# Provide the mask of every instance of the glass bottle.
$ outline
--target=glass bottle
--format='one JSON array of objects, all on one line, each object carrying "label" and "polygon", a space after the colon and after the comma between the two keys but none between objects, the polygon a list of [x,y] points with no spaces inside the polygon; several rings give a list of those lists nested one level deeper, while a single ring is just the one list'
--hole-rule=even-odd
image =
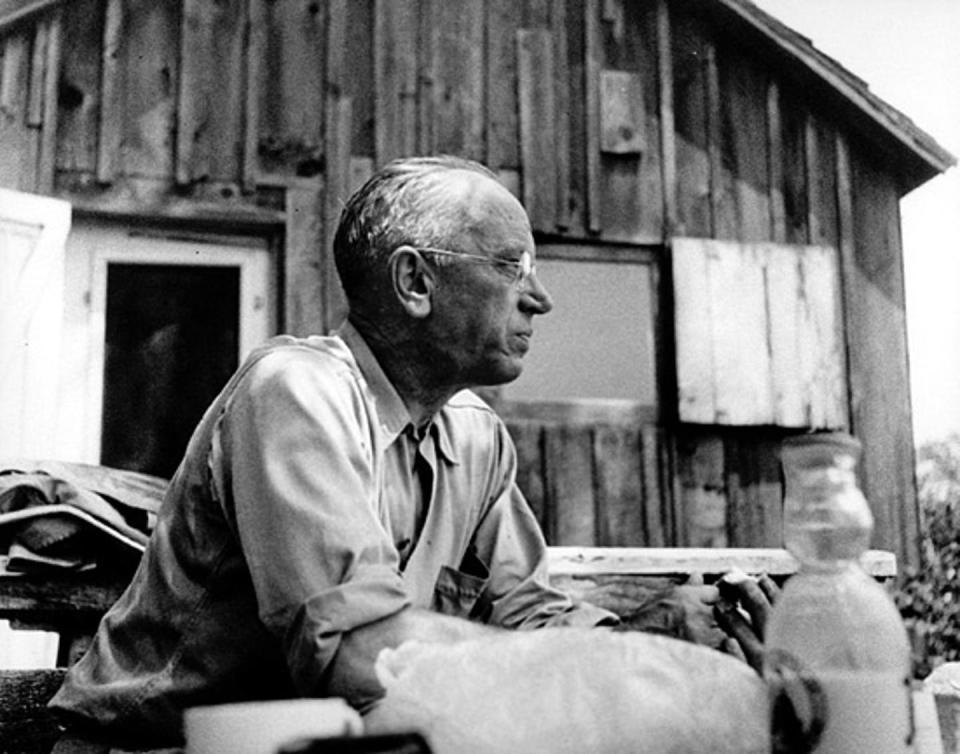
[{"label": "glass bottle", "polygon": [[784,509],[784,544],[799,562],[799,572],[788,580],[771,613],[766,627],[764,675],[771,690],[772,728],[775,752],[816,752],[820,754],[879,754],[914,751],[910,682],[911,664],[908,638],[900,616],[888,592],[862,569],[859,559],[868,548],[874,522],[867,502],[857,484],[855,469],[861,446],[856,439],[844,433],[815,433],[787,439],[781,447],[785,486]]}]

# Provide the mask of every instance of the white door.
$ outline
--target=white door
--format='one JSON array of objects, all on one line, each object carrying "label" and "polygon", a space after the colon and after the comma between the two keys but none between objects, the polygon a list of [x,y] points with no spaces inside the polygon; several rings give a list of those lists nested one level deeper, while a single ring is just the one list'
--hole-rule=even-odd
[{"label": "white door", "polygon": [[62,439],[77,460],[169,476],[203,410],[246,354],[275,332],[272,256],[264,239],[210,236],[128,228],[89,222],[76,222],[68,243],[64,353],[64,368],[71,377],[65,384],[61,403]]},{"label": "white door", "polygon": [[70,226],[71,208],[65,201],[0,188],[0,457],[51,458],[57,455],[57,406],[62,317],[65,243]]}]

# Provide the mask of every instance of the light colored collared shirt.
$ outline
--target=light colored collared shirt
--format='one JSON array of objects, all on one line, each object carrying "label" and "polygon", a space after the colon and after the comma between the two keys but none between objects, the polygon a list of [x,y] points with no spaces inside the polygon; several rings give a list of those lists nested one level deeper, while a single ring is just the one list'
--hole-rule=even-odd
[{"label": "light colored collared shirt", "polygon": [[500,418],[472,392],[458,393],[421,431],[413,426],[408,411],[359,334],[347,324],[337,337],[275,338],[248,358],[203,417],[167,493],[155,531],[132,584],[103,621],[90,651],[71,671],[51,706],[67,720],[126,741],[147,741],[153,746],[181,740],[181,713],[189,706],[255,698],[325,695],[325,673],[344,633],[412,605],[508,628],[598,624],[614,616],[591,605],[576,605],[547,583],[545,542],[533,515],[515,483],[516,451]]}]

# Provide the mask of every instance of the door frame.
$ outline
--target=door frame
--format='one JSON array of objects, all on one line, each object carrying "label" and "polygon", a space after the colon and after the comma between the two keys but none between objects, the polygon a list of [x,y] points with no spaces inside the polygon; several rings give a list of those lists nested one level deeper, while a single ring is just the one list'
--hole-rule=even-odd
[{"label": "door frame", "polygon": [[[209,234],[185,235],[161,230],[151,231],[114,224],[78,221],[67,243],[68,269],[65,340],[72,334],[73,343],[64,343],[66,349],[72,348],[64,366],[74,371],[74,379],[65,381],[65,389],[61,399],[63,429],[73,447],[71,456],[88,463],[100,463],[105,357],[107,281],[109,264],[232,267],[239,270],[238,364],[254,348],[276,332],[276,289],[275,260],[268,238]],[[83,379],[76,380],[77,372],[82,373]]]}]

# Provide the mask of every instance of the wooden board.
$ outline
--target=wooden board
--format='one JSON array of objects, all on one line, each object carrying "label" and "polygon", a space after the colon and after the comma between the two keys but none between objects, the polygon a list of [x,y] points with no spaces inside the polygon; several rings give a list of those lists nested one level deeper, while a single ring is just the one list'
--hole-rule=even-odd
[{"label": "wooden board", "polygon": [[[104,113],[104,117],[118,118],[120,133],[118,169],[127,174],[156,179],[169,179],[174,173],[174,137],[176,126],[177,84],[179,71],[180,8],[177,3],[148,0],[124,0],[117,50],[118,75],[122,71],[121,93],[115,92],[112,104],[117,108]],[[115,28],[108,21],[109,31]]]},{"label": "wooden board", "polygon": [[548,510],[544,478],[543,429],[540,423],[520,420],[508,422],[507,426],[517,451],[517,483],[534,513],[548,541],[555,540],[553,522]]},{"label": "wooden board", "polygon": [[251,14],[264,20],[265,34],[258,108],[260,120],[257,130],[261,173],[288,176],[299,174],[316,175],[319,167],[309,165],[321,158],[325,110],[326,54],[326,21],[325,4],[295,0],[291,2],[276,3],[269,0],[251,0],[261,7],[252,9]]},{"label": "wooden board", "polygon": [[673,93],[674,137],[677,183],[677,215],[675,232],[680,235],[710,237],[713,231],[710,201],[710,162],[708,148],[707,80],[705,67],[706,51],[704,34],[688,16],[671,17]]},{"label": "wooden board", "polygon": [[418,10],[419,4],[414,0],[377,0],[374,11],[374,84],[377,95],[375,99],[375,158],[381,165],[397,157],[415,154],[416,149],[417,121],[417,40],[419,21]]},{"label": "wooden board", "polygon": [[555,169],[555,156],[557,151],[556,136],[553,126],[555,119],[553,55],[552,39],[548,31],[519,30],[517,34],[518,88],[521,155],[523,167],[522,182],[523,203],[535,231],[551,232],[555,229],[557,214],[557,177]]},{"label": "wooden board", "polygon": [[721,184],[730,205],[734,237],[747,241],[763,241],[771,239],[768,159],[766,88],[767,74],[739,50],[724,46],[718,50],[718,86],[721,93],[719,107],[721,122]]},{"label": "wooden board", "polygon": [[94,178],[97,162],[97,138],[100,103],[100,52],[103,39],[104,17],[101,0],[79,0],[64,6],[63,25],[70,33],[70,44],[64,46],[62,64],[62,86],[65,96],[61,96],[58,128],[59,132],[56,159],[56,170],[82,174],[90,179]]},{"label": "wooden board", "polygon": [[101,85],[97,159],[97,180],[104,184],[112,183],[123,168],[121,149],[123,135],[125,86],[123,53],[124,49],[123,42],[126,24],[124,0],[106,0],[103,42],[101,60]]},{"label": "wooden board", "polygon": [[844,356],[841,336],[838,262],[835,250],[827,247],[766,244],[745,244],[699,239],[674,239],[673,262],[679,414],[682,421],[707,424],[748,425],[774,424],[787,427],[844,427],[847,423]]},{"label": "wooden board", "polygon": [[325,240],[323,232],[323,191],[320,181],[305,181],[290,186],[286,191],[286,223],[284,264],[286,284],[285,288],[283,332],[303,336],[322,332],[324,324],[324,302],[325,296],[323,270],[320,249]]},{"label": "wooden board", "polygon": [[[548,550],[548,569],[552,576],[645,575],[680,575],[696,573],[706,576],[719,576],[736,568],[753,575],[764,573],[774,576],[786,576],[797,572],[798,562],[786,550],[777,548],[624,548],[551,546]],[[897,559],[893,552],[872,549],[866,553],[861,562],[866,571],[875,578],[891,578],[897,575]]]},{"label": "wooden board", "polygon": [[434,148],[438,152],[455,154],[482,161],[485,149],[484,126],[484,95],[485,89],[483,55],[484,24],[483,4],[466,0],[444,0],[433,5],[430,21],[436,29],[435,47],[432,51],[432,108],[435,132]]},{"label": "wooden board", "polygon": [[645,502],[640,433],[636,427],[599,426],[595,429],[593,441],[593,455],[595,460],[596,488],[595,498],[597,522],[596,527],[596,540],[604,545],[617,546],[644,544],[648,542],[645,518]]},{"label": "wooden board", "polygon": [[177,116],[177,144],[176,177],[178,183],[186,184],[196,180],[239,181],[241,172],[240,158],[244,137],[246,87],[244,66],[247,0],[229,0],[212,4],[203,0],[184,0],[180,55],[181,67]]},{"label": "wooden board", "polygon": [[595,516],[593,456],[593,447],[590,427],[562,426],[545,427],[545,465],[547,484],[547,498],[551,507],[551,515],[554,521],[555,543],[568,545],[591,544],[595,542]]},{"label": "wooden board", "polygon": [[504,169],[518,170],[521,164],[520,159],[518,87],[515,83],[518,79],[517,48],[517,33],[521,26],[523,5],[516,0],[489,0],[486,4],[486,20],[487,26],[486,49],[487,110],[486,117],[486,163],[494,172]]},{"label": "wooden board", "polygon": [[[851,150],[849,156],[852,193],[852,219],[853,259],[844,261],[844,270],[852,273],[843,281],[847,319],[853,432],[864,441],[865,449],[860,467],[864,477],[863,489],[875,516],[874,546],[896,551],[903,565],[918,565],[919,517],[914,484],[914,447],[910,413],[902,251],[900,246],[898,196],[891,178],[879,170],[875,156]],[[844,243],[844,254],[852,250]]]},{"label": "wooden board", "polygon": [[36,166],[31,160],[32,155],[30,144],[33,136],[27,121],[27,114],[30,86],[30,54],[32,39],[32,31],[28,28],[8,34],[0,40],[3,53],[0,59],[0,106],[5,117],[0,117],[0,143],[4,144],[0,152],[0,182],[4,187],[19,190],[30,190],[33,186]]}]

